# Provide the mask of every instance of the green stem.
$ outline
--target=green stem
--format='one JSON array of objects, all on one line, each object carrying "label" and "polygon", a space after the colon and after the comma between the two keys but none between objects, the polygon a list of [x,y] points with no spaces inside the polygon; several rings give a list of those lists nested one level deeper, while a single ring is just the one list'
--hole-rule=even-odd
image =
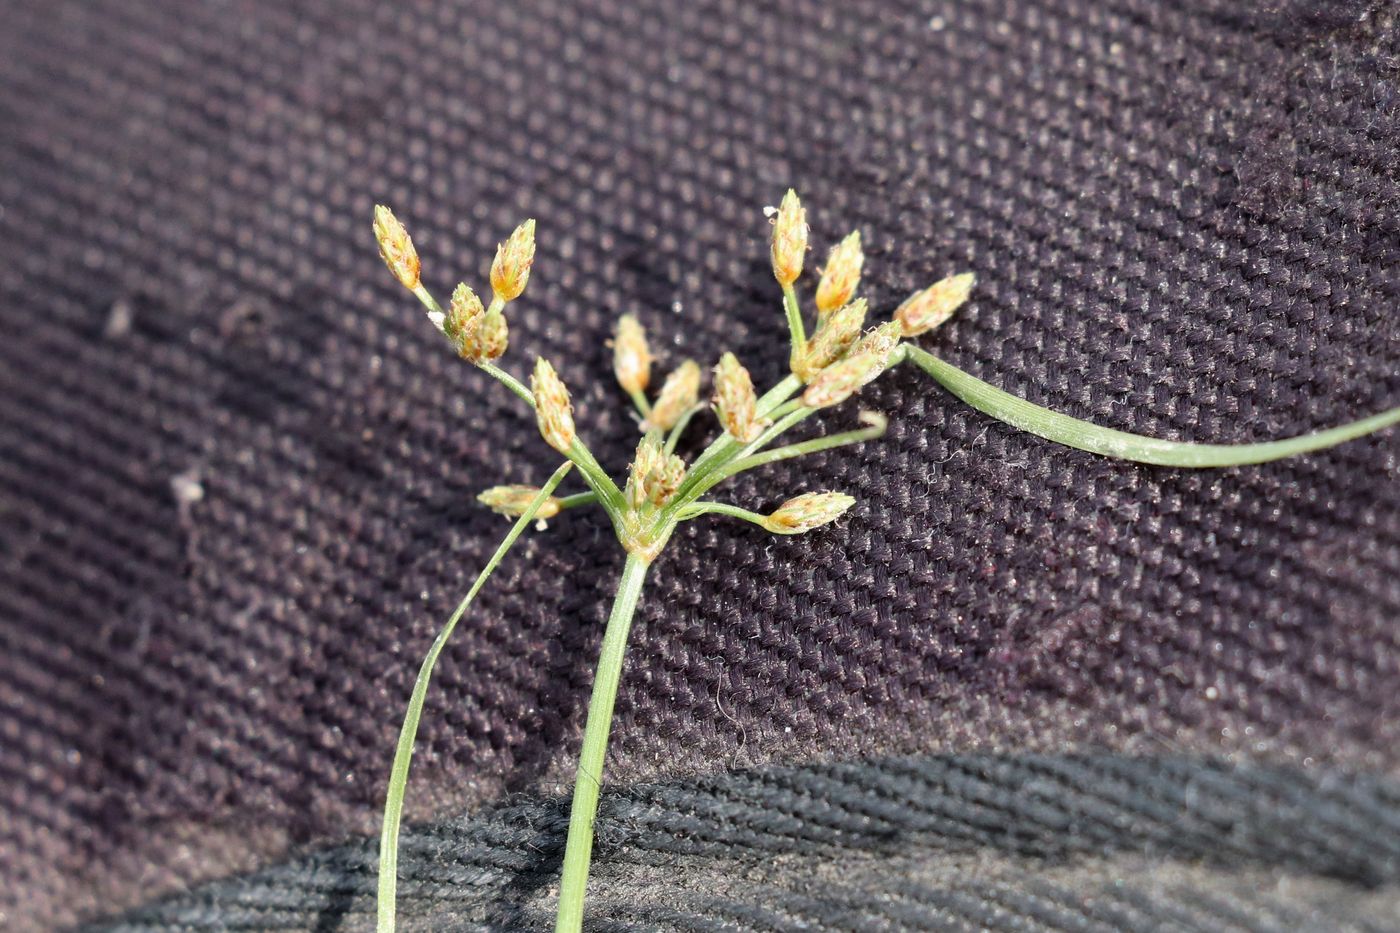
[{"label": "green stem", "polygon": [[628,394],[634,405],[643,418],[649,417],[651,412],[651,404],[643,392],[637,391],[629,391]]},{"label": "green stem", "polygon": [[501,382],[511,391],[518,396],[533,408],[535,403],[532,391],[514,377],[488,360],[477,364],[479,368]]},{"label": "green stem", "polygon": [[395,928],[398,846],[404,796],[414,745],[426,694],[435,664],[452,632],[486,581],[521,534],[534,518],[536,513],[574,465],[566,461],[550,477],[514,524],[435,639],[422,663],[413,688],[398,740],[387,791],[380,844],[377,933],[393,933]]},{"label": "green stem", "polygon": [[587,717],[575,784],[564,860],[555,933],[578,933],[582,927],[585,895],[593,842],[594,827],[606,750],[629,631],[648,567],[647,561],[635,555],[628,555],[604,634]]},{"label": "green stem", "polygon": [[702,410],[702,406],[693,406],[682,413],[668,435],[663,448],[667,454],[673,453],[679,441],[690,421],[696,413]]},{"label": "green stem", "polygon": [[679,514],[679,520],[686,521],[703,515],[712,514],[723,515],[742,519],[766,528],[767,516],[729,504],[713,502],[702,502],[690,505],[681,510]]},{"label": "green stem", "polygon": [[868,421],[869,427],[853,430],[796,443],[738,459],[714,474],[719,481],[745,471],[771,463],[846,445],[861,443],[880,437],[886,430],[887,418],[872,412],[863,413],[863,419]]},{"label": "green stem", "polygon": [[[677,494],[676,499],[683,498],[696,484],[704,480],[714,468],[721,467],[735,455],[741,445],[728,434],[723,432],[700,455],[691,466],[686,478]],[[768,416],[785,403],[791,395],[800,389],[803,384],[793,375],[788,375],[757,400],[756,411],[761,416]]]},{"label": "green stem", "polygon": [[791,339],[790,366],[796,371],[802,356],[805,352],[806,344],[805,328],[798,299],[792,284],[783,285],[784,306]]},{"label": "green stem", "polygon": [[1400,422],[1400,407],[1328,430],[1287,439],[1258,443],[1223,445],[1165,441],[1106,428],[1050,410],[1011,395],[972,376],[917,347],[905,345],[905,358],[917,365],[957,397],[973,407],[1016,428],[1065,445],[1109,457],[1156,465],[1190,468],[1222,467],[1262,463],[1319,450],[1361,437]]},{"label": "green stem", "polygon": [[561,510],[595,503],[599,501],[596,492],[589,492],[578,493],[558,498],[558,503]]},{"label": "green stem", "polygon": [[445,312],[437,301],[421,282],[411,291],[430,312],[437,316],[432,320],[441,330],[442,322],[445,318]]},{"label": "green stem", "polygon": [[[566,456],[578,466],[586,481],[597,495],[598,499],[610,516],[616,518],[624,507],[621,491],[597,462],[593,455],[581,441],[576,438]],[[476,364],[484,371],[499,381],[534,409],[535,403],[532,391],[514,377],[488,361]]]},{"label": "green stem", "polygon": [[778,410],[788,410],[787,414],[768,428],[755,440],[735,450],[730,448],[700,477],[693,483],[684,483],[662,513],[661,521],[671,520],[682,510],[732,474],[727,468],[734,462],[745,458],[759,450],[804,419],[813,414],[818,410],[799,405],[795,408],[785,405]]},{"label": "green stem", "polygon": [[786,400],[802,387],[802,382],[794,375],[788,375],[757,400],[757,411],[759,415],[769,415],[771,411]]}]

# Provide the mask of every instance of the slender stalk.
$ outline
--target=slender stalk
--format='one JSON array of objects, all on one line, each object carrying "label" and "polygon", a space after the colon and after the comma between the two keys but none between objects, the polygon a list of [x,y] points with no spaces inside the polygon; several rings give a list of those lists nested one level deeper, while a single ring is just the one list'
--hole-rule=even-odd
[{"label": "slender stalk", "polygon": [[772,410],[785,401],[803,385],[795,375],[788,375],[762,396],[758,400],[757,408],[759,415],[769,415]]},{"label": "slender stalk", "polygon": [[680,511],[678,520],[685,521],[704,515],[715,514],[738,518],[765,527],[767,516],[729,504],[708,501],[690,505]]},{"label": "slender stalk", "polygon": [[489,361],[484,361],[476,365],[481,369],[504,384],[510,390],[533,408],[535,404],[533,393],[524,384],[508,373]]},{"label": "slender stalk", "polygon": [[[700,455],[691,466],[686,478],[675,498],[681,499],[699,483],[706,479],[718,460],[727,457],[732,458],[740,446],[730,435],[722,432]],[[789,375],[760,397],[757,404],[758,415],[768,416],[785,403],[802,385],[795,375]]]},{"label": "slender stalk", "polygon": [[556,933],[579,933],[582,927],[585,894],[591,858],[595,820],[607,745],[616,694],[620,679],[629,630],[648,567],[647,561],[635,555],[629,555],[620,578],[611,613],[605,630],[588,711],[573,796],[560,891],[556,928]]},{"label": "slender stalk", "polygon": [[692,483],[685,483],[662,512],[662,521],[669,520],[732,474],[728,468],[735,461],[748,457],[806,418],[815,413],[816,409],[799,405],[793,409],[790,405],[783,405],[777,410],[788,410],[787,414],[778,420],[755,440],[741,447],[736,443],[721,454],[706,472]]},{"label": "slender stalk", "polygon": [[745,471],[771,463],[842,446],[861,443],[880,437],[886,430],[887,420],[884,416],[873,413],[865,413],[870,422],[868,427],[817,438],[762,452],[735,460],[714,474],[719,481]]},{"label": "slender stalk", "polygon": [[668,454],[673,453],[679,441],[690,421],[696,413],[704,409],[698,405],[692,407],[681,414],[665,440],[664,451]]},{"label": "slender stalk", "polygon": [[1277,441],[1231,445],[1204,444],[1166,441],[1106,428],[1040,407],[989,385],[917,347],[905,345],[905,358],[917,365],[957,397],[973,407],[1016,428],[1065,445],[1109,457],[1150,464],[1188,468],[1222,467],[1263,463],[1330,447],[1400,423],[1400,407],[1328,430]]},{"label": "slender stalk", "polygon": [[[567,455],[579,468],[586,481],[597,496],[600,503],[612,518],[616,519],[624,506],[621,492],[582,442],[576,438]],[[532,391],[514,377],[490,362],[477,363],[478,367],[499,381],[534,409],[535,401]]]},{"label": "slender stalk", "polygon": [[596,493],[590,492],[577,493],[566,496],[560,497],[558,503],[561,510],[596,503],[599,501]]},{"label": "slender stalk", "polygon": [[398,740],[388,786],[381,834],[378,883],[378,933],[391,933],[395,930],[398,846],[404,795],[415,741],[426,694],[435,664],[452,632],[486,581],[524,530],[529,526],[538,510],[574,465],[566,461],[555,471],[516,521],[437,636],[422,663],[413,688]]},{"label": "slender stalk", "polygon": [[630,398],[638,412],[645,418],[650,416],[652,407],[650,402],[644,393],[639,391],[627,392]]},{"label": "slender stalk", "polygon": [[784,307],[791,340],[790,365],[796,370],[800,359],[806,350],[806,334],[799,303],[794,287],[790,284],[783,285]]}]

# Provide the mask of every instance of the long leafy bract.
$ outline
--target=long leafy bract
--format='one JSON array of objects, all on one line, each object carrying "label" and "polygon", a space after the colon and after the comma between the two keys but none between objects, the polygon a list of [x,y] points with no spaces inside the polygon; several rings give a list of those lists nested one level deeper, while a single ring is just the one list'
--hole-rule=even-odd
[{"label": "long leafy bract", "polygon": [[1400,407],[1328,430],[1287,439],[1266,442],[1226,445],[1166,441],[1106,428],[1038,406],[994,387],[915,346],[905,345],[906,358],[932,376],[944,388],[974,408],[1012,426],[1057,443],[1109,457],[1156,465],[1186,468],[1224,467],[1263,463],[1327,448],[1400,423]]},{"label": "long leafy bract", "polygon": [[378,882],[378,933],[393,933],[395,928],[398,844],[404,793],[425,696],[437,660],[457,624],[484,584],[545,502],[573,467],[573,463],[566,461],[556,470],[516,521],[437,636],[424,659],[416,679],[398,740],[387,793],[381,836]]}]

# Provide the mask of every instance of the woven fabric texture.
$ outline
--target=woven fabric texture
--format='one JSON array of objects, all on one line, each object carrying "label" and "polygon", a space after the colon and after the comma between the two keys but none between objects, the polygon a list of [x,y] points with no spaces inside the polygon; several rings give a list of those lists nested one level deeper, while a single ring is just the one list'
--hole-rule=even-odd
[{"label": "woven fabric texture", "polygon": [[[1400,41],[1394,4],[1122,0],[483,2],[10,0],[0,35],[0,925],[39,929],[85,919],[374,828],[399,719],[418,658],[505,528],[471,501],[483,485],[542,480],[556,462],[521,406],[452,355],[374,255],[369,212],[385,201],[409,224],[440,296],[461,277],[482,286],[493,247],[524,216],[537,217],[540,249],[528,292],[511,314],[513,372],[546,354],[573,390],[581,429],[604,463],[621,472],[637,434],[607,370],[614,318],[635,312],[672,362],[734,350],[766,385],[784,370],[783,319],[767,264],[765,207],[794,185],[810,207],[818,265],[828,244],[859,228],[868,250],[866,294],[883,313],[912,289],[964,268],[980,276],[972,302],[924,345],[1010,392],[1118,428],[1183,439],[1246,441],[1308,431],[1400,404]],[[609,777],[628,783],[748,766],[891,754],[1105,747],[1124,753],[1204,754],[1395,775],[1400,767],[1400,441],[1392,433],[1274,466],[1197,473],[1136,467],[1053,446],[967,410],[914,371],[896,372],[820,422],[839,430],[865,406],[891,415],[884,440],[768,469],[734,484],[732,501],[760,507],[807,489],[849,490],[860,504],[838,527],[790,540],[720,520],[686,526],[654,569],[639,613],[618,707]],[[618,551],[600,515],[569,514],[513,552],[444,657],[426,712],[408,806],[411,820],[450,818],[512,792],[554,791],[575,751]]]},{"label": "woven fabric texture", "polygon": [[[1370,930],[1391,928],[1400,910],[1400,791],[1394,783],[1331,773],[1168,758],[1096,756],[950,756],[780,768],[665,784],[643,784],[607,793],[600,810],[590,930],[1016,930],[1020,931],[1223,930]],[[401,903],[404,930],[547,930],[568,819],[568,799],[512,801],[472,817],[421,827],[405,838]],[[215,883],[85,933],[149,933],[225,929],[372,930],[376,856],[371,839],[314,853],[233,882]]]}]

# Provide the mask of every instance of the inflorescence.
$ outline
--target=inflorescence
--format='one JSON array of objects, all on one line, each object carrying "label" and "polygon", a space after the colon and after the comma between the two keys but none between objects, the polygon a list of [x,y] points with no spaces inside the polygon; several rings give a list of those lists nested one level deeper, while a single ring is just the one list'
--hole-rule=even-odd
[{"label": "inflorescence", "polygon": [[[419,257],[406,230],[387,207],[376,207],[375,231],[383,258],[398,280],[425,304],[430,319],[460,356],[501,379],[534,407],[542,438],[577,466],[590,488],[590,495],[548,498],[536,517],[548,518],[573,505],[599,504],[608,512],[625,551],[649,561],[658,554],[678,523],[712,513],[743,518],[776,533],[792,534],[811,530],[836,520],[855,503],[850,496],[834,492],[804,493],[767,514],[758,514],[704,498],[722,480],[775,460],[871,439],[883,431],[885,419],[863,412],[866,428],[775,449],[774,441],[818,410],[842,403],[901,359],[902,341],[939,327],[967,300],[974,280],[970,273],[956,274],[910,296],[887,321],[868,327],[868,302],[855,296],[865,261],[859,232],[853,232],[833,247],[817,286],[815,327],[809,338],[794,289],[806,261],[809,234],[806,213],[795,192],[789,191],[773,215],[772,269],[795,320],[789,376],[760,397],[749,372],[733,353],[724,353],[714,367],[712,407],[724,434],[691,464],[674,452],[682,433],[700,410],[701,368],[694,360],[685,360],[666,376],[654,398],[649,395],[654,359],[645,329],[631,314],[620,317],[613,341],[613,368],[617,383],[636,408],[643,434],[625,478],[619,484],[604,474],[576,431],[570,393],[548,360],[537,359],[528,391],[494,365],[508,349],[507,305],[525,292],[534,255],[534,220],[523,222],[498,249],[490,273],[492,300],[486,307],[466,283],[457,285],[445,310],[421,282]],[[539,488],[514,485],[493,487],[480,494],[482,504],[510,517],[522,514]]]}]

